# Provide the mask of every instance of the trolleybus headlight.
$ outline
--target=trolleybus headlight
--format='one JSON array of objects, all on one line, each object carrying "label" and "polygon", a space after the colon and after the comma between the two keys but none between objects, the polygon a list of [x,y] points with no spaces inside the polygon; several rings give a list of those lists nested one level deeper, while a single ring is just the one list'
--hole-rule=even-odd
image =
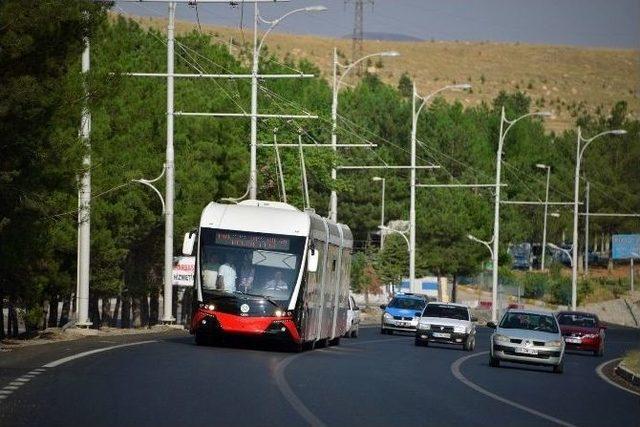
[{"label": "trolleybus headlight", "polygon": [[215,305],[211,304],[204,304],[203,307],[204,308],[212,311],[215,310]]},{"label": "trolleybus headlight", "polygon": [[276,311],[275,309],[275,316],[278,317],[282,317],[284,315],[283,311],[279,310],[278,308]]}]

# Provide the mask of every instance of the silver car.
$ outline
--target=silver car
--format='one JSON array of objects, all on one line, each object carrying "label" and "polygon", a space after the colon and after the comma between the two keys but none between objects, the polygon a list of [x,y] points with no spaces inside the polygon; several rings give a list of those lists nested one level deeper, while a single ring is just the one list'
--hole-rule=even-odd
[{"label": "silver car", "polygon": [[561,335],[559,326],[555,317],[552,313],[527,310],[507,310],[498,325],[490,321],[487,326],[496,330],[491,336],[489,365],[493,367],[498,367],[502,361],[549,366],[553,368],[554,373],[563,373],[565,344]]}]

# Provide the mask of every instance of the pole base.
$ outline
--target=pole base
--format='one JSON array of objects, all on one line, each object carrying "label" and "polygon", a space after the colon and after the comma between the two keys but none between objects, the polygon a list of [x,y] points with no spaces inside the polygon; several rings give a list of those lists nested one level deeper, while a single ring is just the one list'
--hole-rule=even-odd
[{"label": "pole base", "polygon": [[75,323],[75,327],[80,328],[90,328],[93,324],[93,323],[89,321],[84,321],[86,322],[77,322]]},{"label": "pole base", "polygon": [[176,319],[172,317],[168,317],[170,318],[163,318],[160,322],[166,325],[170,325],[174,323],[175,323]]}]

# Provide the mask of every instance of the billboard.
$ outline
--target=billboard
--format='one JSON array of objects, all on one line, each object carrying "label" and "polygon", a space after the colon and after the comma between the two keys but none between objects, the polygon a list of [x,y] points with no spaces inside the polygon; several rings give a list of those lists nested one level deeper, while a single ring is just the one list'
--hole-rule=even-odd
[{"label": "billboard", "polygon": [[173,276],[173,286],[191,287],[194,285],[195,257],[191,256],[183,256],[179,257],[174,257]]},{"label": "billboard", "polygon": [[619,234],[612,236],[612,259],[617,260],[635,258],[640,258],[640,238],[640,234]]}]

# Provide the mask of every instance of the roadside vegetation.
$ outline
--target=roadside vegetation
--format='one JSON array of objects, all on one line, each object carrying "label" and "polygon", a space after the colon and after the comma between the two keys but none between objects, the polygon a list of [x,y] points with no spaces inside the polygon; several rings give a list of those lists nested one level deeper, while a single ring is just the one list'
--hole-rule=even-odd
[{"label": "roadside vegetation", "polygon": [[[160,203],[154,192],[130,180],[156,177],[162,170],[165,153],[166,88],[163,79],[128,77],[121,73],[133,71],[163,72],[167,55],[162,34],[121,18],[109,21],[102,5],[87,1],[35,2],[26,9],[19,0],[0,3],[0,71],[0,302],[9,308],[10,325],[0,324],[0,336],[14,333],[19,308],[29,329],[66,323],[76,282],[77,177],[82,170],[83,146],[77,136],[84,96],[79,64],[86,27],[91,40],[90,107],[92,113],[91,316],[94,325],[113,325],[118,317],[124,327],[158,323],[158,302],[161,285],[163,221]],[[365,73],[340,95],[339,143],[377,143],[377,149],[341,149],[335,157],[331,150],[310,148],[305,151],[312,207],[320,214],[327,215],[331,165],[409,164],[410,102],[406,89],[413,84],[409,73],[399,81],[384,83],[377,74]],[[442,169],[418,172],[420,183],[489,183],[493,182],[500,109],[504,107],[511,118],[538,108],[525,93],[511,90],[475,105],[439,98],[420,116],[418,158],[421,165],[437,163]],[[176,117],[176,183],[175,241],[177,254],[181,234],[193,227],[207,202],[244,194],[249,168],[249,123],[248,119]],[[459,277],[476,274],[487,257],[487,249],[466,239],[469,233],[484,239],[491,235],[493,206],[491,190],[419,189],[417,200],[417,274]],[[610,110],[575,116],[587,136],[609,128],[625,128],[629,135],[597,142],[586,152],[585,170],[592,181],[591,211],[640,211],[640,144],[638,140],[640,122],[630,117],[628,104],[622,100]],[[379,223],[380,188],[371,181],[374,172],[340,171],[335,186],[339,194],[339,220],[351,226],[359,253],[353,266],[354,290],[373,289],[375,284],[393,282],[408,274],[406,244],[400,236],[388,236],[381,254],[370,243]],[[548,133],[540,120],[523,120],[510,132],[505,145],[504,167],[505,199],[538,201],[544,194],[544,178],[535,167],[536,162],[552,165],[551,200],[566,201],[571,194],[576,132],[572,129],[560,134]],[[285,122],[270,120],[260,121],[258,141],[272,143],[276,127],[279,144],[297,142],[299,131],[304,143],[329,143],[331,88],[324,78],[261,81],[260,112],[316,113],[320,119]],[[240,112],[249,110],[250,88],[247,80],[176,80],[176,111]],[[232,49],[206,34],[192,32],[178,37],[176,72],[246,72],[250,51],[240,45]],[[536,207],[503,207],[502,248],[509,242],[540,240],[543,210]],[[408,220],[408,171],[387,172],[386,219]],[[259,197],[278,200],[280,195],[274,150],[259,148]],[[300,164],[296,150],[281,148],[288,202],[302,207]],[[290,73],[292,68],[319,75],[317,64],[279,55],[276,48],[263,52],[262,72]],[[592,232],[605,234],[635,229],[632,219],[616,218],[592,223]],[[571,222],[569,214],[549,223],[549,241],[558,241]],[[557,301],[566,298],[564,279],[552,279],[542,292]],[[64,302],[62,313],[57,312],[58,301]],[[529,290],[538,292],[533,278]],[[116,297],[115,307],[107,302]]]}]

